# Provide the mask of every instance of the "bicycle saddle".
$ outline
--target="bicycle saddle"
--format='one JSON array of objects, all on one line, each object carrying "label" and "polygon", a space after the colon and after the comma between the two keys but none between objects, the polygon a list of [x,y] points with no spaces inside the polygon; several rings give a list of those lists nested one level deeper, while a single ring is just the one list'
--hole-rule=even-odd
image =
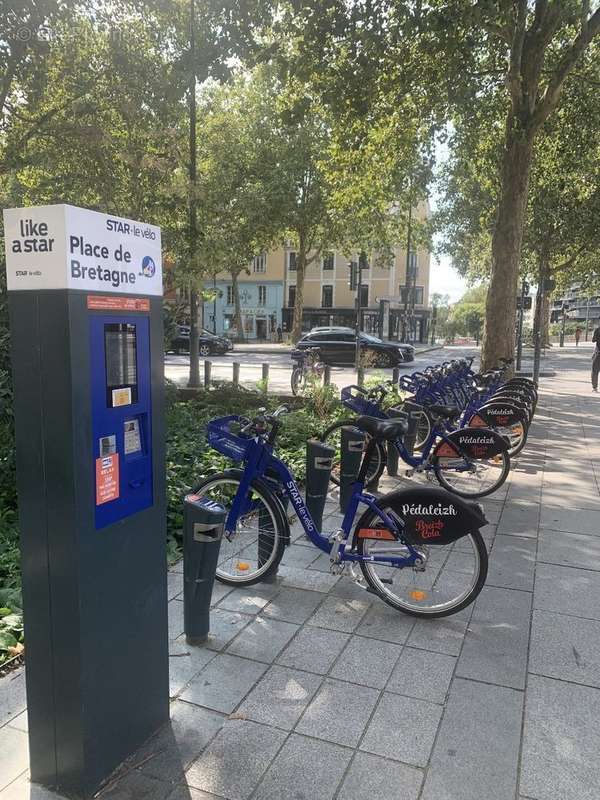
[{"label": "bicycle saddle", "polygon": [[460,416],[461,412],[460,408],[454,406],[440,405],[435,404],[433,405],[428,405],[427,410],[434,414],[434,415],[448,419],[455,419]]},{"label": "bicycle saddle", "polygon": [[367,433],[375,439],[392,440],[402,437],[408,431],[408,426],[405,420],[399,419],[381,420],[373,417],[365,416],[359,416],[354,423],[358,429]]}]

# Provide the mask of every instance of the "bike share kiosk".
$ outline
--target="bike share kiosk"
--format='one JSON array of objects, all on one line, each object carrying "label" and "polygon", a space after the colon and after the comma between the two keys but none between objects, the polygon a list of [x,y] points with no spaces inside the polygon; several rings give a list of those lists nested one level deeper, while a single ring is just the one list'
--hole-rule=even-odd
[{"label": "bike share kiosk", "polygon": [[79,796],[91,796],[116,767],[168,720],[168,657],[165,532],[162,284],[160,228],[65,205],[4,211],[14,384],[20,532],[21,539],[31,780]]}]

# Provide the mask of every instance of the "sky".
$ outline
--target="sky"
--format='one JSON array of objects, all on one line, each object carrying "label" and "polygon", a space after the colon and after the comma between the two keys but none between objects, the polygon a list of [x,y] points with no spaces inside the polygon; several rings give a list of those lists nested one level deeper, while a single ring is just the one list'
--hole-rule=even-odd
[{"label": "sky", "polygon": [[448,256],[438,256],[432,253],[431,259],[430,280],[430,286],[429,290],[430,298],[433,293],[448,294],[451,303],[459,300],[468,288],[466,280],[452,267],[451,260]]}]

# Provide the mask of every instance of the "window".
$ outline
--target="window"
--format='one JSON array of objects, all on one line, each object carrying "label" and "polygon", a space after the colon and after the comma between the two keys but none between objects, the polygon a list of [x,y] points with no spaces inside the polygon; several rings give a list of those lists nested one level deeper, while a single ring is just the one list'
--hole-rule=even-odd
[{"label": "window", "polygon": [[369,303],[369,287],[367,286],[361,285],[360,290],[360,304],[362,308],[368,307]]},{"label": "window", "polygon": [[263,253],[254,257],[253,262],[253,273],[266,273],[267,253]]},{"label": "window", "polygon": [[233,286],[228,284],[227,289],[227,305],[234,305],[235,300],[234,299],[234,293]]},{"label": "window", "polygon": [[295,305],[296,293],[296,287],[294,286],[289,286],[288,291],[288,307],[294,307]]},{"label": "window", "polygon": [[[418,287],[411,287],[411,293],[414,297],[414,305],[423,305],[423,287],[416,286]],[[400,286],[400,292],[401,300],[402,304],[407,302],[407,295],[408,289],[404,286]],[[409,295],[408,300],[410,304],[411,299]]]},{"label": "window", "polygon": [[288,268],[291,272],[296,270],[296,265],[297,253],[294,251],[290,251],[288,254]]},{"label": "window", "polygon": [[408,262],[408,275],[409,283],[415,279],[417,275],[418,267],[417,259],[417,255],[416,251],[410,251]]},{"label": "window", "polygon": [[324,285],[322,288],[322,308],[331,308],[333,305],[333,285]]},{"label": "window", "polygon": [[323,258],[323,270],[333,270],[334,268],[335,257],[333,252],[326,252]]},{"label": "window", "polygon": [[258,288],[258,305],[262,306],[266,306],[267,296],[267,287],[261,284]]}]

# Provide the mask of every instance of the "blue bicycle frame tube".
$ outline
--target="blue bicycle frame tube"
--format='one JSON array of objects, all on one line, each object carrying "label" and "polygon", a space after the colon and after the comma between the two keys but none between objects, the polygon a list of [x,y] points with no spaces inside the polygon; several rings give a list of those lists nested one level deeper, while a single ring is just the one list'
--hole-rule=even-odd
[{"label": "blue bicycle frame tube", "polygon": [[[252,482],[263,475],[268,470],[276,474],[298,517],[309,539],[323,552],[329,553],[333,543],[319,531],[304,501],[292,474],[285,464],[273,455],[268,446],[263,442],[256,440],[248,449],[244,472],[226,521],[226,532],[235,532],[237,519],[252,508],[252,503],[248,501]],[[341,527],[347,543],[352,530],[352,526],[359,504],[367,505],[382,521],[391,530],[400,536],[401,532],[396,522],[385,513],[377,504],[374,496],[363,492],[363,483],[357,481],[353,486],[353,490]],[[357,562],[367,560],[399,567],[411,566],[420,555],[408,542],[403,541],[409,552],[409,557],[395,556],[361,556],[356,553],[347,552],[345,546],[340,548],[339,553],[340,560]]]}]

